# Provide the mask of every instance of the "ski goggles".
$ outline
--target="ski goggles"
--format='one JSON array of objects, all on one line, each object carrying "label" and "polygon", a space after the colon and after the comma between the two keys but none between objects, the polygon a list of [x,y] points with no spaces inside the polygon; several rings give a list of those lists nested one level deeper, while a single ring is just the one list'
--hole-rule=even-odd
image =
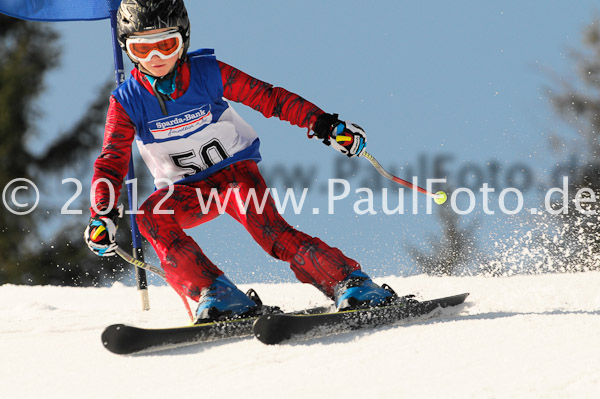
[{"label": "ski goggles", "polygon": [[168,59],[179,53],[183,46],[183,40],[181,34],[177,31],[168,31],[149,35],[139,36],[131,36],[126,39],[126,48],[128,53],[134,60],[148,62],[155,54],[162,59]]}]

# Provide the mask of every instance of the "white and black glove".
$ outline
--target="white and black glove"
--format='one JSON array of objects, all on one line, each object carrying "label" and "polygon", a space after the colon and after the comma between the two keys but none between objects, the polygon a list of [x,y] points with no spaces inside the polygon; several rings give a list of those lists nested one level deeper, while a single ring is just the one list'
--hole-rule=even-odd
[{"label": "white and black glove", "polygon": [[350,157],[356,156],[360,156],[366,147],[366,134],[360,126],[354,123],[346,121],[340,121],[337,114],[330,114],[324,113],[318,117],[312,129],[316,137],[323,140],[323,143]]},{"label": "white and black glove", "polygon": [[118,223],[118,219],[122,217],[123,207],[121,204],[117,209],[113,209],[107,215],[97,215],[91,218],[87,227],[84,233],[84,238],[89,248],[95,253],[100,256],[112,256],[116,255],[116,251],[117,245],[115,240]]}]

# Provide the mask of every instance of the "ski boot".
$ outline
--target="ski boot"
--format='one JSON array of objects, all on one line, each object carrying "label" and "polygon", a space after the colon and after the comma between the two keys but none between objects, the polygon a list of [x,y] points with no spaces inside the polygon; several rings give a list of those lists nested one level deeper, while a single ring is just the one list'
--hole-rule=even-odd
[{"label": "ski boot", "polygon": [[199,303],[196,312],[196,316],[194,324],[198,324],[217,321],[255,316],[270,312],[274,312],[278,308],[263,306],[262,302],[254,290],[250,289],[246,295],[241,291],[228,279],[222,274],[207,288],[202,289]]},{"label": "ski boot", "polygon": [[334,293],[334,297],[336,308],[340,311],[371,307],[384,306],[393,302],[398,298],[395,292],[388,285],[379,286],[372,281],[369,276],[360,270],[356,270],[348,276],[335,287]]}]

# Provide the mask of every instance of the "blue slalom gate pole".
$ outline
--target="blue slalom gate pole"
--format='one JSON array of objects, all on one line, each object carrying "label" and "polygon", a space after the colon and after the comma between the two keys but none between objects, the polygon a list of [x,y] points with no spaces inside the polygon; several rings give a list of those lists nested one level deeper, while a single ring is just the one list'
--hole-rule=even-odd
[{"label": "blue slalom gate pole", "polygon": [[[133,153],[130,158],[129,169],[126,178],[129,203],[131,228],[133,245],[133,257],[138,260],[144,261],[141,237],[135,216],[138,206],[135,202],[137,197],[133,195],[133,187],[135,176],[133,158]],[[117,21],[116,17],[117,11],[120,1],[108,0],[112,37],[115,71],[115,80],[118,87],[125,79],[122,51],[117,39],[117,33],[116,29]],[[140,295],[142,310],[150,310],[146,271],[138,267],[135,267],[135,272],[137,288]]]}]

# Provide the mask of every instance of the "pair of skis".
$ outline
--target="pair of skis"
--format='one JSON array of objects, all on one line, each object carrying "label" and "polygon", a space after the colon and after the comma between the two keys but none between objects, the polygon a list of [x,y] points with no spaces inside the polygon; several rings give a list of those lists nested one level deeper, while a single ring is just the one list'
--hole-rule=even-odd
[{"label": "pair of skis", "polygon": [[418,301],[408,297],[388,306],[337,312],[327,312],[327,308],[319,307],[291,313],[275,313],[254,317],[221,321],[183,327],[155,329],[140,328],[117,323],[106,328],[102,335],[103,345],[110,351],[117,354],[130,354],[168,349],[232,338],[240,338],[254,335],[257,339],[266,344],[278,344],[296,340],[303,340],[344,333],[354,330],[393,324],[400,321],[410,321],[424,317],[435,317],[441,314],[439,309],[457,306],[463,304],[469,294],[468,293],[424,301]]},{"label": "pair of skis", "polygon": [[[453,296],[424,301],[409,299],[390,306],[331,313],[323,308],[316,308],[294,313],[276,313],[255,317],[209,323],[184,327],[157,329],[149,329],[117,324],[107,327],[102,334],[103,345],[110,351],[117,354],[129,354],[153,350],[159,350],[236,337],[254,336],[265,344],[277,344],[291,340],[316,338],[322,336],[342,333],[357,329],[390,324],[403,320],[409,320],[432,315],[436,309],[456,306],[463,303],[469,295],[465,293]],[[381,175],[388,179],[429,196],[441,206],[448,198],[444,191],[433,193],[387,172],[371,154],[363,150],[360,156],[366,158]],[[139,268],[149,270],[164,278],[164,270],[134,258],[117,247],[117,254],[125,260]],[[188,302],[184,299],[187,309],[191,313]],[[313,138],[309,129],[309,138]]]}]

